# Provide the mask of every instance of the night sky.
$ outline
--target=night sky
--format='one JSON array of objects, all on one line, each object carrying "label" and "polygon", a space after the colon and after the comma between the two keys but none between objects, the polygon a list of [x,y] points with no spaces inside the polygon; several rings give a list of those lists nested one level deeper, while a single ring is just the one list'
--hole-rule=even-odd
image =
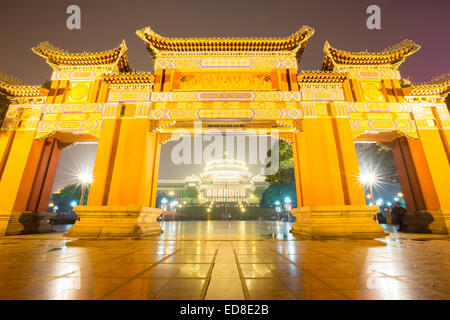
[{"label": "night sky", "polygon": [[[208,0],[184,1],[166,0],[162,1],[144,0],[101,0],[89,1],[73,0],[7,1],[1,0],[0,19],[0,37],[1,41],[0,58],[0,71],[19,78],[29,84],[41,84],[51,76],[51,68],[29,49],[43,41],[49,41],[54,45],[72,52],[87,52],[108,50],[119,45],[122,39],[126,40],[130,65],[138,71],[152,71],[152,62],[141,40],[135,34],[136,30],[148,26],[165,37],[278,37],[290,35],[304,25],[312,26],[317,31],[309,41],[299,68],[303,70],[320,69],[323,57],[323,45],[327,39],[332,46],[349,51],[380,51],[405,39],[410,39],[422,46],[421,50],[407,59],[400,69],[402,76],[416,82],[428,81],[434,77],[450,71],[449,59],[450,45],[448,32],[450,28],[450,0],[413,1],[401,0],[389,1],[367,0],[236,0],[218,1]],[[81,30],[68,30],[66,26],[66,7],[74,3],[81,7]],[[170,165],[164,162],[160,171],[160,178],[182,178],[198,169]],[[369,30],[366,26],[366,8],[374,3],[381,8],[381,30]],[[80,161],[92,162],[95,146],[90,145],[64,155],[62,160],[80,158]],[[57,180],[57,185],[64,185],[68,180],[60,176]],[[165,146],[161,157],[169,156],[171,150]]]}]

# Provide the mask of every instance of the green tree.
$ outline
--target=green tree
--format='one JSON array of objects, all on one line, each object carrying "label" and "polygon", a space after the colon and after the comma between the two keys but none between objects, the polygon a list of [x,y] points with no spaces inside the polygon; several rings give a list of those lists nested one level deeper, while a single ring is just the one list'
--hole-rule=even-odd
[{"label": "green tree", "polygon": [[[54,205],[58,207],[58,212],[70,212],[72,209],[72,202],[79,204],[81,196],[81,184],[72,184],[65,187],[58,193],[54,193],[51,199]],[[89,191],[89,187],[86,187],[83,199],[83,203],[86,205]]]},{"label": "green tree", "polygon": [[[293,158],[293,153],[291,144],[283,140],[278,140],[273,149],[269,150],[267,153],[267,157],[270,158],[273,152],[276,152],[276,148],[278,148],[278,154],[279,168],[276,174],[266,176],[266,181],[272,184],[277,184],[287,182],[295,181],[294,165]],[[269,167],[273,164],[269,161],[266,167]]]},{"label": "green tree", "polygon": [[196,199],[197,198],[199,193],[198,193],[197,189],[193,188],[188,188],[185,190],[184,191],[182,195],[182,198],[192,198]]},{"label": "green tree", "polygon": [[274,203],[278,201],[282,204],[284,204],[285,197],[289,197],[291,199],[293,208],[297,207],[296,188],[295,181],[287,181],[287,182],[275,184],[270,185],[264,192],[261,199],[260,204],[260,208],[268,208],[273,207]]}]

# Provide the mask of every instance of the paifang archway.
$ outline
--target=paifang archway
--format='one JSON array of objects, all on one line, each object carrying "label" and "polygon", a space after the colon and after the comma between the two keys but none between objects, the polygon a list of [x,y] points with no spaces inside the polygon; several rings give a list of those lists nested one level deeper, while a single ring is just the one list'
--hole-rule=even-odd
[{"label": "paifang archway", "polygon": [[0,145],[0,218],[1,234],[12,233],[15,216],[43,210],[48,198],[60,149],[65,145],[82,140],[99,141],[94,171],[94,178],[87,205],[75,208],[81,219],[68,231],[71,236],[107,236],[146,235],[161,232],[155,219],[159,212],[155,207],[160,145],[171,138],[176,129],[192,130],[195,121],[201,121],[204,128],[226,123],[245,128],[263,128],[277,130],[282,138],[293,143],[298,207],[292,211],[298,217],[292,232],[309,235],[380,235],[384,231],[372,218],[378,207],[365,205],[363,189],[357,179],[359,171],[354,144],[355,139],[368,136],[383,137],[383,143],[391,143],[395,149],[396,162],[407,169],[400,180],[404,187],[411,190],[407,198],[415,210],[430,212],[435,219],[440,233],[447,233],[450,226],[450,115],[443,100],[449,89],[448,77],[431,83],[405,86],[397,69],[405,59],[420,48],[412,41],[405,41],[380,53],[354,53],[338,50],[325,42],[323,64],[320,71],[298,72],[299,63],[307,42],[314,33],[312,28],[305,26],[291,36],[283,38],[193,38],[179,39],[162,37],[147,27],[138,31],[154,61],[154,74],[132,72],[127,59],[125,42],[113,50],[96,53],[68,53],[43,42],[32,50],[44,58],[53,69],[50,90],[1,82],[0,89],[13,100],[1,130]]}]

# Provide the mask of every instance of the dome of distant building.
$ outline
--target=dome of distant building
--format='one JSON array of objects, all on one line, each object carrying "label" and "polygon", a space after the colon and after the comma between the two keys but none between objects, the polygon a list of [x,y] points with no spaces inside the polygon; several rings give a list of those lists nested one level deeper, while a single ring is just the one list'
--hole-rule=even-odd
[{"label": "dome of distant building", "polygon": [[160,180],[158,183],[158,194],[167,193],[168,190],[175,190],[176,195],[182,195],[184,190],[191,188],[195,188],[199,193],[201,200],[209,202],[244,202],[256,204],[259,203],[259,197],[254,194],[261,194],[267,186],[264,176],[258,175],[253,176],[248,170],[246,162],[241,160],[229,159],[226,158],[213,160],[207,163],[200,176],[192,175],[187,177],[183,180]]}]

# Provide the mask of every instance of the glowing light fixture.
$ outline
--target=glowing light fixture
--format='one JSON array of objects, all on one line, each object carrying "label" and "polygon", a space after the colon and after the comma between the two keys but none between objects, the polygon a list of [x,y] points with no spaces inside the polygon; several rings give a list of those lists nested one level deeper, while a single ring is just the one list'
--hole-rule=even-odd
[{"label": "glowing light fixture", "polygon": [[369,187],[370,198],[371,200],[371,204],[375,203],[373,195],[373,185],[377,183],[377,177],[374,172],[370,172],[366,173],[361,173],[359,178],[361,183],[361,184],[365,185]]}]

